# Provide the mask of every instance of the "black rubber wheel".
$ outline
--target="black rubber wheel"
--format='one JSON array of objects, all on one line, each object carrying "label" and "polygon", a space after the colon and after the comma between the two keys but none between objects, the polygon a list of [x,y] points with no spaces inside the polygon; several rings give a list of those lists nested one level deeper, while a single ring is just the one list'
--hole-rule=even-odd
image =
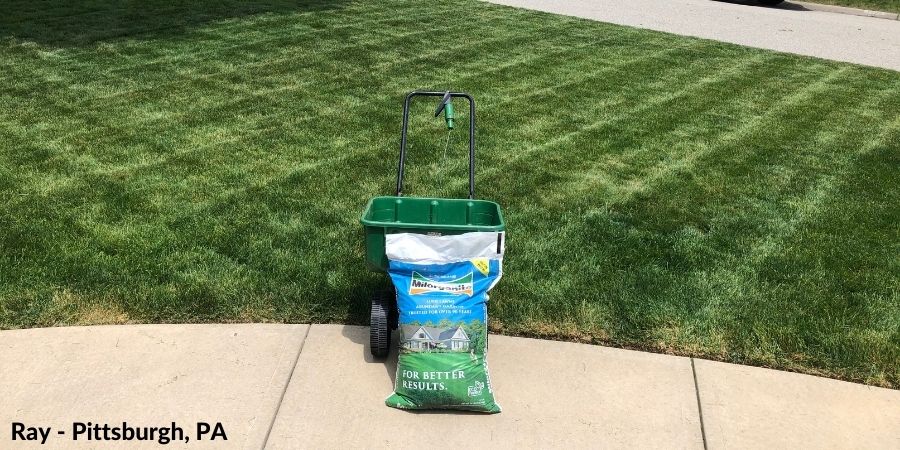
[{"label": "black rubber wheel", "polygon": [[396,292],[394,287],[390,287],[385,294],[387,297],[386,305],[387,304],[389,309],[388,312],[389,324],[392,330],[396,330],[399,325],[399,312],[396,301],[397,297]]},{"label": "black rubber wheel", "polygon": [[775,6],[783,2],[783,0],[758,0],[759,3],[763,5],[770,6]]},{"label": "black rubber wheel", "polygon": [[384,358],[389,354],[390,338],[390,324],[389,320],[390,310],[390,304],[383,292],[377,292],[372,299],[370,318],[370,350],[372,355],[378,358]]}]

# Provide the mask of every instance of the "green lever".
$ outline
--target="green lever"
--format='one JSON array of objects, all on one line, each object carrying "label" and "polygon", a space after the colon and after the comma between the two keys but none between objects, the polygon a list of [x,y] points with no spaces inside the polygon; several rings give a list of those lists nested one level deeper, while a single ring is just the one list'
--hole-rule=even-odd
[{"label": "green lever", "polygon": [[443,110],[448,130],[454,129],[454,121],[455,117],[454,110],[452,103],[452,98],[449,91],[444,94],[444,95],[435,113],[436,118]]},{"label": "green lever", "polygon": [[454,111],[452,103],[448,99],[448,101],[444,109],[445,120],[449,131],[454,128],[454,117],[455,119]]}]

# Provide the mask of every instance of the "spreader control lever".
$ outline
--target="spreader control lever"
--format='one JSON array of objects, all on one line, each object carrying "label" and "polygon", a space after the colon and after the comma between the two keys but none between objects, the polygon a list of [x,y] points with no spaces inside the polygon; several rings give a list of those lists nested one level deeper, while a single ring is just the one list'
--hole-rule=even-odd
[{"label": "spreader control lever", "polygon": [[453,107],[452,102],[452,97],[450,91],[447,91],[444,95],[434,114],[435,117],[438,117],[443,110],[448,130],[452,130],[454,127],[454,122],[455,116]]}]

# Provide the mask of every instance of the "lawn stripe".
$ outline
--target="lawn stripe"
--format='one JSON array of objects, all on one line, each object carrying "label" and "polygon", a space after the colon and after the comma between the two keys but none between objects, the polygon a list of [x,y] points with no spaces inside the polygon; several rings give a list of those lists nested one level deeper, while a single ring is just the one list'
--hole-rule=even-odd
[{"label": "lawn stripe", "polygon": [[[265,34],[273,36],[259,38],[254,41],[248,41],[244,35],[234,32],[245,30],[250,24],[240,21],[240,30],[233,30],[229,28],[220,31],[217,27],[203,29],[200,31],[215,32],[209,39],[192,47],[205,48],[214,43],[215,48],[204,51],[191,51],[191,48],[163,46],[163,49],[170,50],[173,54],[129,66],[115,67],[100,74],[107,76],[108,80],[118,81],[118,77],[140,69],[146,70],[148,66],[159,65],[172,65],[179,62],[188,62],[205,56],[221,58],[223,52],[227,51],[251,49],[266,44],[269,48],[282,44],[293,43],[303,39],[316,39],[325,36],[330,37],[341,31],[368,31],[372,28],[378,28],[380,24],[396,19],[392,15],[386,14],[381,19],[371,19],[319,29],[314,28],[301,22],[294,22],[289,29],[267,28]],[[233,40],[237,44],[221,45],[230,41],[220,38],[223,34],[235,33],[237,37]],[[146,49],[148,45],[142,45],[141,50]],[[302,33],[296,34],[296,30],[302,30]],[[140,54],[140,60],[146,59]],[[428,16],[423,13],[421,17]],[[424,33],[429,31],[420,31]]]},{"label": "lawn stripe", "polygon": [[[707,91],[741,77],[746,79],[739,88],[730,90],[733,97],[730,102],[736,106],[740,99],[754,94],[752,80],[764,81],[768,75],[764,64],[770,59],[760,54],[752,58],[743,60],[739,65],[725,68],[701,79],[697,83],[682,89],[671,91],[644,104],[634,111],[629,111],[620,121],[603,123],[604,127],[620,122],[629,122],[628,118],[656,112],[668,117],[683,109],[685,114],[678,116],[680,120],[669,121],[666,128],[652,127],[653,136],[664,135],[676,135],[686,127],[696,126],[697,122],[704,120],[701,114],[713,109],[722,107],[720,99],[709,95]],[[586,166],[572,173],[574,177],[561,186],[560,190],[577,196],[584,195],[599,188],[608,195],[606,201],[610,203],[625,201],[643,188],[646,180],[661,176],[660,172],[670,167],[672,159],[660,157],[661,161],[640,171],[639,177],[626,180],[611,179],[606,174],[609,166],[620,167],[628,167],[631,172],[641,166],[647,153],[657,148],[646,145],[636,145],[624,151],[620,148],[614,148],[612,153],[607,153],[597,156],[605,156],[607,160],[600,162],[593,158],[585,158]],[[703,100],[700,105],[688,105],[677,102],[700,90]],[[673,155],[676,163],[684,157],[685,153],[669,147],[662,150],[676,150]],[[549,206],[554,204],[555,200],[545,202]],[[672,108],[666,108],[670,104],[674,104]],[[709,132],[716,132],[713,127]]]},{"label": "lawn stripe", "polygon": [[691,153],[673,163],[661,166],[649,177],[644,180],[637,188],[626,191],[622,198],[617,202],[622,203],[630,201],[637,195],[657,188],[657,184],[665,180],[670,174],[688,171],[698,163],[710,156],[719,154],[726,149],[733,150],[740,147],[741,140],[745,138],[752,132],[767,124],[771,118],[784,110],[799,104],[808,103],[810,98],[815,95],[825,93],[824,89],[847,73],[847,68],[842,68],[827,74],[821,79],[807,85],[796,92],[781,99],[772,107],[768,108],[765,113],[754,117],[748,123],[737,129],[724,134],[702,149]]},{"label": "lawn stripe", "polygon": [[[495,41],[501,43],[520,38],[522,37],[518,36],[513,36],[499,39]],[[124,129],[130,129],[141,123],[139,121],[138,123],[134,123],[121,127]],[[100,109],[111,107],[113,105],[105,105],[101,104],[99,105],[95,105],[95,108]],[[59,140],[65,140],[73,138],[75,136],[70,135],[68,136],[64,136],[59,138]],[[233,102],[229,100],[225,102],[222,106],[232,106]],[[212,78],[213,75],[204,75],[203,78]],[[117,134],[109,134],[110,138],[114,138]],[[344,51],[344,49],[339,49],[335,51],[338,52]],[[229,72],[237,71],[241,68],[237,68]],[[125,94],[121,92],[116,94],[116,96]],[[94,132],[90,129],[85,132],[92,133]],[[174,81],[170,84],[174,84],[179,81]],[[161,120],[170,120],[168,117]],[[261,92],[261,94],[265,94],[267,92]],[[221,73],[215,75],[223,75]],[[151,88],[145,88],[148,90]],[[196,79],[201,77],[197,77]]]},{"label": "lawn stripe", "polygon": [[896,135],[900,129],[900,116],[881,130],[875,138],[866,142],[861,149],[855,152],[847,152],[842,154],[840,158],[829,159],[830,171],[823,173],[812,188],[808,189],[802,197],[782,220],[773,221],[774,228],[765,238],[754,245],[747,254],[746,259],[750,261],[751,265],[742,265],[742,267],[757,272],[760,264],[779,248],[779,244],[790,238],[805,223],[826,212],[827,202],[835,197],[837,188],[846,181],[843,177],[853,165],[854,161],[858,160],[887,143],[890,137]]},{"label": "lawn stripe", "polygon": [[[218,106],[222,108],[235,106],[235,100],[228,100],[219,105],[213,105],[214,108]],[[134,122],[123,126],[120,128],[125,129],[134,130],[141,122],[134,123]],[[178,117],[165,117],[162,121],[170,121]],[[241,102],[248,101],[248,98],[241,98],[236,102]],[[72,138],[72,136],[65,136],[60,138],[62,140]],[[110,139],[116,139],[115,134],[110,134]],[[508,39],[497,40],[502,43],[508,41]],[[91,133],[94,131],[90,129],[84,131],[87,133]],[[163,164],[167,158],[163,158],[159,164]],[[267,94],[267,92],[260,92],[256,94],[262,95]],[[210,107],[203,107],[208,111]],[[513,37],[510,39],[514,39],[517,37]],[[116,170],[119,170],[117,166]]]},{"label": "lawn stripe", "polygon": [[[141,37],[161,31],[168,31],[189,28],[193,25],[203,25],[192,23],[182,23],[153,27],[145,28],[135,31],[130,29],[130,33],[103,37],[104,40],[117,39],[121,39],[125,37]],[[131,12],[132,8],[127,8],[111,9],[107,8],[93,12],[69,14],[58,16],[52,16],[44,17],[43,24],[52,24],[55,22],[71,21],[80,17],[94,15],[109,16],[118,11],[127,12]],[[234,22],[238,25],[243,24],[242,17],[226,17],[216,22],[219,23],[226,22]],[[273,14],[273,11],[259,11],[261,12],[250,13],[250,16],[263,16]],[[157,10],[157,14],[162,15],[171,12],[171,10]],[[308,11],[298,12],[293,10],[293,13],[298,14],[308,13]],[[13,26],[21,23],[12,22]],[[81,43],[87,45],[90,41]],[[34,21],[30,19],[29,23]],[[324,11],[316,11],[321,13]]]},{"label": "lawn stripe", "polygon": [[[770,255],[778,247],[777,243],[784,241],[796,232],[802,224],[822,212],[825,202],[835,195],[837,187],[847,181],[845,177],[855,162],[886,144],[891,136],[895,135],[900,127],[900,115],[894,121],[887,124],[871,140],[866,136],[856,136],[867,140],[858,150],[841,152],[835,157],[827,158],[829,170],[818,172],[810,186],[798,199],[788,204],[783,215],[776,220],[768,221],[774,225],[764,238],[752,246],[745,258],[753,263],[749,266],[741,264],[743,268],[755,267]],[[871,110],[874,104],[889,103],[886,99],[893,98],[900,92],[900,88],[892,88],[866,98],[856,97],[852,99],[858,104],[852,109],[842,108],[839,115],[833,109],[830,114],[833,121],[842,122]],[[814,128],[817,136],[831,136],[832,128],[826,125]],[[849,142],[839,148],[852,148],[853,142]],[[819,142],[823,139],[817,138],[812,142]],[[840,135],[841,139],[849,135]]]},{"label": "lawn stripe", "polygon": [[[557,135],[546,141],[531,145],[507,159],[505,165],[486,169],[481,172],[489,178],[503,172],[522,174],[520,170],[512,170],[509,166],[535,166],[534,162],[529,160],[539,152],[546,152],[550,155],[566,155],[568,161],[577,160],[562,148],[577,138],[589,139],[583,135],[593,135],[617,123],[629,121],[633,117],[666,103],[676,100],[704,87],[710,80],[705,80],[700,83],[691,83],[688,77],[677,77],[683,73],[689,73],[690,68],[680,68],[673,75],[684,82],[684,87],[675,91],[654,97],[649,101],[645,101],[634,107],[625,109],[614,116],[604,116],[600,119],[563,134]],[[725,66],[718,69],[722,73],[728,73],[734,76],[740,74],[739,70]],[[738,69],[760,62],[758,59],[742,61]],[[615,97],[622,98],[624,94],[616,93]],[[618,70],[612,73],[622,73]]]},{"label": "lawn stripe", "polygon": [[[114,67],[109,71],[97,73],[94,67],[83,68],[83,72],[73,72],[79,75],[89,75],[92,82],[99,82],[112,81],[121,82],[121,76],[136,71],[152,76],[154,72],[146,72],[148,66],[158,64],[169,64],[190,59],[195,59],[199,56],[221,56],[222,50],[238,50],[250,48],[263,44],[275,44],[283,42],[290,42],[309,37],[314,38],[323,35],[334,35],[336,31],[358,29],[363,32],[368,30],[368,25],[375,26],[382,22],[394,20],[393,16],[385,13],[386,17],[379,20],[348,24],[316,30],[307,28],[308,33],[303,33],[299,35],[288,33],[292,30],[281,30],[277,28],[269,28],[274,32],[279,33],[276,37],[247,42],[244,36],[235,39],[243,43],[235,45],[222,47],[220,42],[211,41],[219,46],[215,49],[199,52],[188,52],[191,48],[177,48],[173,49],[180,57],[172,59],[163,58],[144,62],[132,66]],[[436,30],[423,30],[418,33],[441,32],[440,28]],[[144,44],[138,48],[144,49],[153,47]],[[301,22],[296,22],[293,27],[304,26]],[[204,43],[196,47],[205,48],[209,43]],[[242,22],[241,27],[245,28],[249,25]],[[106,77],[97,80],[97,75]],[[71,68],[67,67],[67,73],[71,73]],[[429,14],[422,13],[423,18]],[[145,55],[138,55],[141,59]],[[88,102],[94,98],[87,98]],[[141,80],[128,80],[136,82]]]},{"label": "lawn stripe", "polygon": [[[772,224],[777,225],[787,220],[796,213],[795,209],[790,207],[790,202],[787,207],[783,210],[782,214],[786,215],[788,218],[779,218],[777,217],[764,219],[766,224]],[[817,83],[819,87],[812,89],[808,89],[800,93],[801,95],[806,96],[811,95],[811,90],[817,90],[820,95],[826,93],[820,90],[824,84],[824,80]],[[822,117],[817,120],[822,121],[831,120],[840,121],[843,116],[835,116],[832,109],[831,117]],[[766,239],[770,239],[771,233],[778,233],[777,228],[772,230],[767,230],[767,232],[761,236],[762,242]],[[828,126],[819,127],[818,135],[827,134],[830,127]],[[855,110],[861,110],[870,105],[861,103],[856,106]],[[826,172],[824,175],[816,177],[813,181],[817,179],[821,181],[821,177],[837,176]],[[761,243],[757,242],[750,245],[751,249],[756,248]],[[744,261],[749,255],[741,255],[741,261]],[[829,78],[833,80],[838,75],[833,74]],[[743,148],[745,147],[735,144],[735,148]],[[772,185],[772,180],[767,180],[768,185]],[[807,192],[804,196],[812,195]],[[810,128],[810,130],[814,130],[818,128]],[[850,114],[846,114],[846,116],[851,116]],[[739,199],[744,197],[735,197]],[[776,210],[776,214],[780,211]],[[777,185],[772,187],[778,187]]]},{"label": "lawn stripe", "polygon": [[[534,310],[526,314],[528,314],[532,316],[536,316],[539,317],[543,314],[538,310]],[[556,308],[558,314],[559,313],[566,310],[564,309],[566,308],[560,308],[561,305],[554,305],[551,307]],[[573,205],[569,205],[570,208]],[[511,217],[509,220],[513,220]],[[566,270],[564,269],[560,269],[564,271]],[[834,76],[833,74],[832,77]]]},{"label": "lawn stripe", "polygon": [[[131,101],[131,99],[121,97],[144,92],[152,92],[164,88],[170,88],[183,83],[187,89],[189,84],[201,79],[207,80],[245,71],[252,67],[259,69],[265,68],[271,70],[271,66],[281,63],[291,63],[296,54],[292,54],[295,48],[288,48],[278,52],[286,56],[255,63],[246,63],[215,72],[210,72],[183,79],[179,78],[155,85],[142,87],[126,90],[116,91],[107,95],[84,99],[80,102],[70,106],[74,109],[90,103],[95,109],[112,108],[116,103],[109,104],[97,103],[98,100],[105,100],[115,98],[124,102]],[[523,38],[524,36],[515,35],[486,41],[479,44],[505,43],[511,40]],[[317,57],[323,59],[345,52],[346,48],[342,47],[328,51],[323,55]],[[424,59],[445,54],[454,49],[447,49],[428,55],[421,55],[413,59]],[[411,60],[392,61],[391,66],[396,66],[410,61]],[[383,41],[387,44],[398,39],[389,37]],[[460,47],[467,45],[463,43]]]},{"label": "lawn stripe", "polygon": [[[572,90],[577,87],[592,83],[602,75],[608,74],[623,73],[636,65],[663,58],[667,55],[686,49],[672,47],[651,53],[633,57],[602,68],[596,71],[586,74],[581,78],[558,84],[556,89],[551,89],[531,91],[519,97],[515,97],[495,105],[488,105],[489,110],[486,114],[491,114],[490,110],[502,110],[507,107],[511,107],[517,103],[534,102],[540,95],[553,96],[555,91],[563,89]],[[480,169],[479,178],[490,178],[497,172],[519,172],[509,170],[507,166],[515,163],[527,153],[537,150],[533,146],[517,153],[510,158],[506,158],[498,164],[489,165],[484,169]],[[520,112],[517,116],[518,120],[524,123],[525,128],[529,126],[532,119],[545,117],[544,112],[532,107]],[[458,190],[461,185],[461,180],[451,181],[451,189]],[[490,142],[486,144],[482,140],[482,146],[490,146]],[[652,76],[653,72],[645,71],[648,76]],[[502,134],[497,138],[503,140]],[[698,40],[694,45],[700,45]],[[510,132],[516,132],[511,127]]]},{"label": "lawn stripe", "polygon": [[[829,158],[830,170],[815,177],[808,188],[776,216],[766,221],[772,227],[762,238],[750,244],[748,252],[740,258],[718,264],[719,268],[705,277],[711,280],[729,280],[729,284],[752,287],[755,292],[744,292],[715,297],[702,308],[702,315],[697,318],[698,323],[702,317],[730,317],[743,314],[732,305],[723,303],[738,298],[753,300],[766,291],[761,285],[760,271],[764,269],[767,260],[776,252],[781,251],[783,244],[799,231],[805,229],[821,215],[834,212],[827,209],[828,201],[836,201],[839,187],[845,182],[845,177],[854,162],[886,144],[891,136],[896,136],[900,128],[900,120],[895,120],[884,128],[875,139],[869,140],[857,151],[844,153],[838,158]],[[793,350],[777,347],[779,343],[773,340],[776,336],[763,333],[755,334],[756,346],[767,349],[768,354],[778,358],[783,358]],[[866,111],[872,103],[877,103],[879,97],[870,97],[868,102],[857,104],[856,111]],[[759,355],[749,355],[745,362],[761,363]],[[783,361],[773,360],[767,358],[765,362],[771,364],[787,364]],[[759,298],[767,302],[763,309],[773,307],[767,298]],[[823,127],[817,134],[826,134],[829,127]],[[831,120],[842,121],[844,116],[836,116]]]}]

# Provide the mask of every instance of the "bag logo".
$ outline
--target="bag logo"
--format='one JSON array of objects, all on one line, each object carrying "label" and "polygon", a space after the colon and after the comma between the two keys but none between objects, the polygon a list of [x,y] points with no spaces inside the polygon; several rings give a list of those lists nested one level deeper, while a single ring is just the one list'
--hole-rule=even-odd
[{"label": "bag logo", "polygon": [[470,261],[475,267],[477,269],[485,276],[489,275],[490,266],[489,262],[487,258],[475,258]]},{"label": "bag logo", "polygon": [[464,295],[473,296],[473,272],[470,272],[466,275],[454,280],[446,281],[436,281],[428,278],[413,270],[410,286],[409,295],[415,295],[436,292],[442,292],[457,295],[466,294]]}]

